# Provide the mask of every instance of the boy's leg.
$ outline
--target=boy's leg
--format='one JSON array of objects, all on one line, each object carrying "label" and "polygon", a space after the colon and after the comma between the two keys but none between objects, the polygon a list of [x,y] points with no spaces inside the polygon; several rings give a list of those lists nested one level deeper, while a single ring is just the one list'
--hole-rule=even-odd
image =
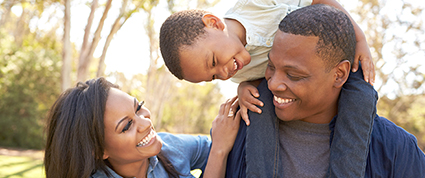
[{"label": "boy's leg", "polygon": [[276,118],[273,102],[273,95],[269,90],[267,84],[265,78],[257,88],[261,97],[257,98],[264,103],[264,106],[259,108],[263,109],[261,114],[260,114],[249,111],[249,117],[251,124],[247,127],[246,136],[246,174],[248,178],[267,177],[273,178],[276,177],[280,177],[278,171],[282,170],[279,166],[279,141],[278,128],[279,126],[277,116]]},{"label": "boy's leg", "polygon": [[338,113],[336,121],[332,143],[331,142],[330,154],[329,177],[364,177],[366,164],[369,148],[370,138],[372,130],[373,120],[376,114],[376,106],[378,95],[373,87],[363,79],[363,72],[360,65],[359,70],[355,73],[351,72],[347,81],[344,85],[341,91],[338,106]]}]

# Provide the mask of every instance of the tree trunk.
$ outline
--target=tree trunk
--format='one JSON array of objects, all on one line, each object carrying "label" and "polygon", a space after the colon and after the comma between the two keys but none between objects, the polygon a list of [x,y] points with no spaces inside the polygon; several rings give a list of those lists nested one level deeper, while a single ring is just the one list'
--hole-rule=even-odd
[{"label": "tree trunk", "polygon": [[87,72],[84,70],[88,70],[88,66],[89,62],[86,62],[86,57],[91,45],[89,43],[90,30],[93,23],[94,15],[98,6],[98,0],[93,0],[92,4],[90,9],[91,9],[89,17],[87,21],[87,24],[85,29],[84,30],[84,35],[83,44],[81,45],[80,56],[78,60],[78,66],[77,77],[77,81],[84,81],[86,78]]},{"label": "tree trunk", "polygon": [[70,9],[71,7],[70,0],[65,0],[64,31],[63,42],[62,61],[63,61],[61,75],[61,90],[64,91],[71,86],[71,67],[72,69],[71,62],[71,54],[72,52],[70,39],[71,15]]},{"label": "tree trunk", "polygon": [[106,53],[110,44],[111,40],[112,42],[113,37],[122,26],[127,20],[131,15],[131,14],[126,17],[122,23],[120,23],[120,20],[124,17],[125,9],[126,9],[128,0],[123,0],[122,7],[121,7],[119,16],[116,19],[107,38],[103,49],[102,54],[99,60],[98,68],[97,72],[96,77],[99,77],[103,75],[104,74],[105,66],[104,62],[106,55]]}]

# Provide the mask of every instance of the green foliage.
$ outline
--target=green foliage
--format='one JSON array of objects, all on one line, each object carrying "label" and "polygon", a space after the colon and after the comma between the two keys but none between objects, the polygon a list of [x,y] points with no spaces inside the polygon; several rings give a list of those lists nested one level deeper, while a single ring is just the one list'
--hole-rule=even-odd
[{"label": "green foliage", "polygon": [[217,116],[220,104],[223,100],[223,97],[219,89],[217,84],[210,83],[196,84],[189,83],[181,80],[176,86],[175,94],[164,104],[164,113],[161,124],[163,129],[167,131],[182,133],[204,133],[208,134],[211,127],[211,123],[215,118]]},{"label": "green foliage", "polygon": [[378,114],[385,117],[414,135],[417,138],[419,147],[423,150],[425,150],[425,112],[424,108],[425,104],[425,95],[412,95],[410,96],[397,97],[396,99],[390,99],[386,97],[381,97],[379,101],[377,106]]},{"label": "green foliage", "polygon": [[0,145],[2,146],[41,149],[44,144],[43,137],[44,119],[49,108],[53,103],[60,91],[60,46],[58,46],[55,39],[51,39],[47,36],[43,38],[38,37],[34,34],[31,34],[25,38],[21,47],[14,44],[13,38],[3,31],[0,35],[0,106]]}]

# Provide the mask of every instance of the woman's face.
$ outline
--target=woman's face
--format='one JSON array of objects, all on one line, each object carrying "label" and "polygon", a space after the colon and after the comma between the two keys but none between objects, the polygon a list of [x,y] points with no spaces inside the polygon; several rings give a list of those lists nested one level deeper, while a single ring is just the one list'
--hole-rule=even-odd
[{"label": "woman's face", "polygon": [[106,104],[104,119],[105,144],[104,159],[108,159],[111,163],[120,164],[124,164],[136,162],[156,155],[160,152],[162,145],[160,138],[157,135],[150,119],[150,111],[146,108],[144,106],[140,107],[139,102],[134,98],[119,89],[110,88]]}]

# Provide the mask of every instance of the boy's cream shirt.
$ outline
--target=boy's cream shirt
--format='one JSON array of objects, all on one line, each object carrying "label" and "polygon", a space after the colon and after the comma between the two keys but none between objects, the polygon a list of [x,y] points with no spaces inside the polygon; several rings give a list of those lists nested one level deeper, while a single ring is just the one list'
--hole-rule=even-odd
[{"label": "boy's cream shirt", "polygon": [[240,83],[240,82],[264,78],[268,60],[267,55],[273,44],[273,40],[278,28],[280,21],[289,13],[301,7],[311,5],[312,0],[240,0],[236,2],[235,6],[228,11],[223,18],[237,20],[243,25],[246,30],[246,38],[247,44],[245,47],[251,56],[251,62],[235,74],[231,79],[233,82]]}]

